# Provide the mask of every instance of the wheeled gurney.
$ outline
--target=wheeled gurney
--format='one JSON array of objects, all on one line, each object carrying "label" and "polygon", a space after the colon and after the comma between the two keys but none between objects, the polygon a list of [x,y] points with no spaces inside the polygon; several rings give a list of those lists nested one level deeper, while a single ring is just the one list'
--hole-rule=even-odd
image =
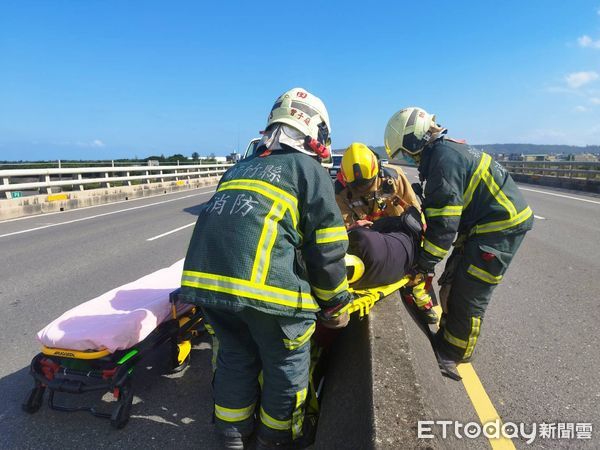
[{"label": "wheeled gurney", "polygon": [[[132,375],[137,364],[160,346],[167,343],[170,347],[171,367],[175,370],[183,368],[189,361],[192,337],[198,333],[202,324],[202,317],[198,309],[179,302],[175,290],[179,287],[183,260],[175,264],[114,290],[72,309],[40,331],[38,337],[42,343],[42,351],[34,357],[30,365],[30,373],[34,379],[34,386],[23,404],[23,409],[30,414],[36,412],[42,405],[44,394],[48,390],[48,404],[51,409],[63,411],[88,411],[98,417],[110,418],[113,427],[122,428],[127,423],[133,399]],[[93,391],[112,392],[117,401],[112,412],[102,412],[93,407],[68,407],[56,403],[55,392],[79,394]]]},{"label": "wheeled gurney", "polygon": [[[170,347],[171,367],[176,370],[185,366],[189,359],[191,350],[191,340],[204,326],[200,310],[179,301],[178,292],[183,261],[104,294],[65,313],[38,333],[38,337],[42,343],[42,351],[34,357],[30,365],[30,373],[34,379],[34,386],[23,404],[23,410],[34,414],[41,406],[45,394],[48,390],[48,404],[51,409],[62,411],[87,411],[98,417],[110,418],[113,427],[122,428],[128,421],[133,399],[133,375],[136,365],[160,346],[167,343]],[[100,411],[93,407],[68,407],[55,402],[55,393],[80,394],[93,391],[112,392],[117,401],[111,413]],[[352,315],[362,317],[368,314],[375,303],[404,286],[409,281],[406,277],[395,283],[371,289],[352,290],[355,297],[347,312]],[[321,357],[325,343],[316,338],[311,360],[308,414],[318,415],[320,394],[324,373]]]}]

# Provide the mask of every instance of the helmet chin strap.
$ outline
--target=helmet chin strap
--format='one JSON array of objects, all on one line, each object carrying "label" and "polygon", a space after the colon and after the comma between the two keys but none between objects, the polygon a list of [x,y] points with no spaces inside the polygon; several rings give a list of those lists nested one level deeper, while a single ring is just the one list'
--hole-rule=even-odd
[{"label": "helmet chin strap", "polygon": [[328,148],[317,140],[309,136],[306,136],[304,142],[306,146],[316,153],[319,158],[324,159],[328,158],[330,155]]}]

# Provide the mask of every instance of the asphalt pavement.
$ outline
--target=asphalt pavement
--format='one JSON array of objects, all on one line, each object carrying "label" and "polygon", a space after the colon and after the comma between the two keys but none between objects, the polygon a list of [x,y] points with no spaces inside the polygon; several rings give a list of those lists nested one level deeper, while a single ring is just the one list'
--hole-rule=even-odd
[{"label": "asphalt pavement", "polygon": [[[214,188],[205,188],[76,210],[0,222],[0,246],[4,263],[0,272],[0,356],[4,359],[0,369],[0,448],[94,448],[150,447],[211,448],[215,445],[211,431],[210,355],[208,342],[198,342],[192,353],[192,366],[179,376],[163,376],[161,366],[166,357],[160,353],[139,372],[132,420],[123,431],[113,430],[108,422],[83,413],[62,414],[43,408],[35,415],[27,415],[19,408],[32,382],[27,373],[29,361],[39,350],[36,332],[71,307],[168,265],[184,257],[199,205],[208,200]],[[554,423],[592,423],[592,440],[536,439],[532,447],[600,448],[600,374],[600,338],[596,330],[600,317],[599,297],[600,289],[600,197],[530,185],[520,185],[537,218],[533,229],[527,236],[504,279],[495,292],[486,316],[473,365],[503,421],[529,424]],[[411,181],[416,181],[416,170],[406,169]],[[523,440],[515,442],[518,449],[527,447]],[[472,418],[473,410],[464,414]],[[430,417],[439,421],[446,417]]]}]

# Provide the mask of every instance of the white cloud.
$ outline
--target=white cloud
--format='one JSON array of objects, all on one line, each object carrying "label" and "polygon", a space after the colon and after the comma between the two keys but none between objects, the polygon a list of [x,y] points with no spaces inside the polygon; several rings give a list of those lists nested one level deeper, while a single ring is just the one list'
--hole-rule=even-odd
[{"label": "white cloud", "polygon": [[78,147],[85,147],[100,148],[105,147],[105,145],[103,141],[99,139],[95,139],[91,141],[64,142],[60,143],[60,145],[74,145]]},{"label": "white cloud", "polygon": [[581,36],[577,39],[579,46],[585,48],[591,48],[600,49],[600,40],[593,40],[590,36],[586,35]]},{"label": "white cloud", "polygon": [[595,105],[600,105],[600,98],[598,97],[592,97],[588,100],[591,101],[589,102]]},{"label": "white cloud", "polygon": [[588,111],[588,108],[584,107],[586,106],[579,105],[574,108],[574,110],[577,112],[584,112]]},{"label": "white cloud", "polygon": [[596,80],[600,76],[594,71],[584,71],[580,72],[575,72],[568,74],[565,78],[565,80],[570,87],[576,89]]}]

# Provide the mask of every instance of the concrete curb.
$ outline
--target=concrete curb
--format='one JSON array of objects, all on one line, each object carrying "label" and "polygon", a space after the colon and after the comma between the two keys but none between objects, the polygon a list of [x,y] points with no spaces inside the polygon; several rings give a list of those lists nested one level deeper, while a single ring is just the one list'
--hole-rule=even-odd
[{"label": "concrete curb", "polygon": [[432,439],[418,439],[417,434],[418,420],[458,420],[465,423],[478,419],[461,383],[442,377],[428,338],[415,321],[397,293],[378,303],[369,316],[362,320],[354,318],[348,327],[341,332],[331,349],[316,443],[314,448],[375,449],[387,449],[490,448],[487,439],[479,438],[474,440],[458,439],[452,436],[442,439],[440,430],[434,428],[436,437]]},{"label": "concrete curb", "polygon": [[104,204],[167,193],[200,188],[199,187],[216,185],[221,177],[207,177],[207,178],[146,184],[109,188],[92,189],[83,191],[77,191],[63,192],[59,194],[52,194],[38,195],[0,200],[0,220],[4,220],[43,213],[63,211],[85,207]]}]

